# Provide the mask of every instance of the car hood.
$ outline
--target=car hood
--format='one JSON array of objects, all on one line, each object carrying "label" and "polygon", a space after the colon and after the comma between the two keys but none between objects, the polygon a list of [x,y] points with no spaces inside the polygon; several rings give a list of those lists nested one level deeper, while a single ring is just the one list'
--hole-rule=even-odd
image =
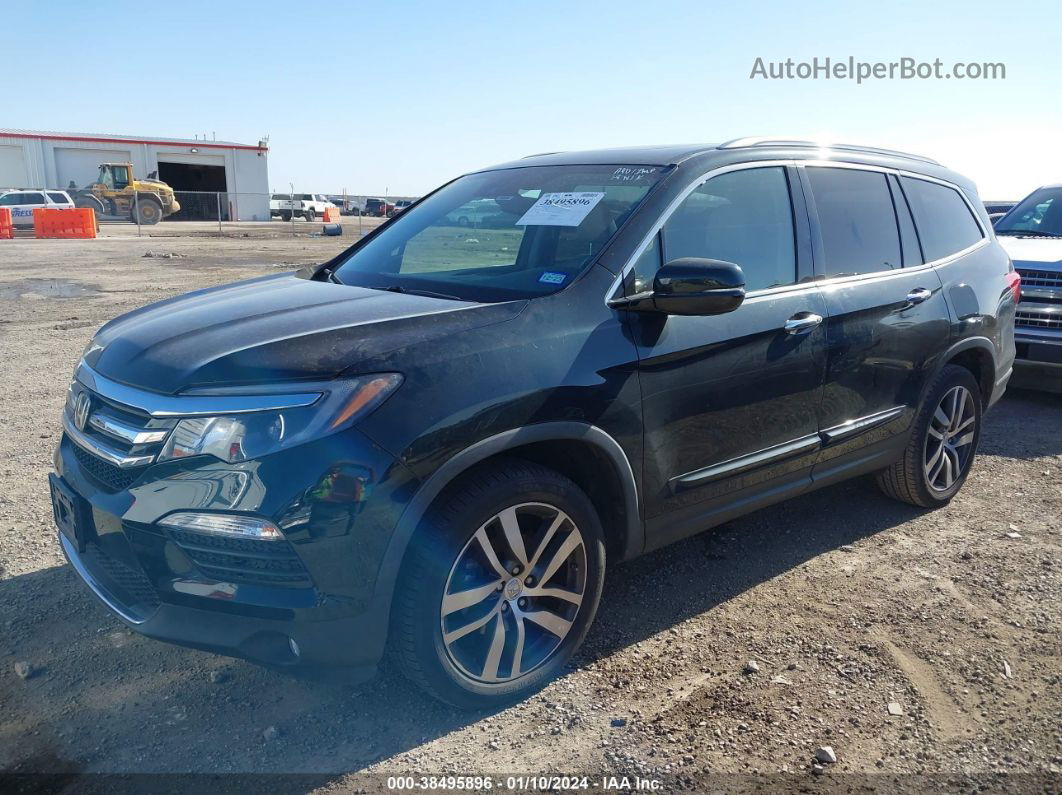
[{"label": "car hood", "polygon": [[1062,239],[1028,237],[1023,238],[1000,236],[997,239],[1011,258],[1016,267],[1038,268],[1052,270],[1062,270]]},{"label": "car hood", "polygon": [[373,357],[460,331],[501,322],[514,318],[526,302],[478,304],[313,281],[289,272],[198,291],[147,306],[113,320],[102,327],[84,353],[84,361],[101,375],[126,384],[168,394],[194,388],[332,378],[370,363]]}]

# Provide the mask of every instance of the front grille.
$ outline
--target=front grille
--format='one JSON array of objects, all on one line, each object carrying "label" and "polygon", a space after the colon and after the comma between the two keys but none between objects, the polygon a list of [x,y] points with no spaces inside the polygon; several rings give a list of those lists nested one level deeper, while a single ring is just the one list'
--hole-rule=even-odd
[{"label": "front grille", "polygon": [[110,588],[115,588],[122,591],[122,600],[130,608],[138,607],[149,612],[158,607],[160,603],[156,590],[143,572],[108,554],[95,544],[89,543],[82,555],[82,561],[91,572]]},{"label": "front grille", "polygon": [[[128,488],[158,455],[177,420],[154,418],[140,410],[117,403],[98,394],[76,381],[71,388],[66,409],[67,435],[71,442],[78,462],[91,478],[106,491],[115,492]],[[120,467],[111,461],[125,460],[133,466]]]},{"label": "front grille", "polygon": [[312,583],[308,573],[289,542],[216,537],[211,535],[167,528],[170,536],[202,573],[219,581],[292,587],[310,587]]},{"label": "front grille", "polygon": [[145,467],[130,468],[126,469],[120,468],[92,454],[75,443],[71,443],[72,450],[82,469],[104,490],[113,493],[130,487],[139,477]]},{"label": "front grille", "polygon": [[1022,287],[1041,287],[1052,288],[1062,290],[1062,272],[1045,271],[1037,270],[1029,270],[1019,268],[1017,270],[1021,278]]},{"label": "front grille", "polygon": [[1019,304],[1019,309],[1016,313],[1015,318],[1016,325],[1025,327],[1055,329],[1062,329],[1062,313],[1052,313],[1021,310]]},{"label": "front grille", "polygon": [[[176,424],[176,420],[154,418],[140,410],[111,401],[90,390],[83,388],[79,391],[86,393],[90,398],[90,408],[84,428],[79,429],[87,438],[123,456],[155,456],[161,451],[166,437]],[[154,433],[160,436],[158,440],[138,443],[129,439],[125,434]],[[117,428],[123,429],[120,433]]]}]

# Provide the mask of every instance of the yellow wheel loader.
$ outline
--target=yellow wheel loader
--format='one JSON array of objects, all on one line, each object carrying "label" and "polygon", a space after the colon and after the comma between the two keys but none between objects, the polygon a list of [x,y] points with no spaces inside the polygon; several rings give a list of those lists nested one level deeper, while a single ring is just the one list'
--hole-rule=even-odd
[{"label": "yellow wheel loader", "polygon": [[[153,178],[137,180],[133,178],[131,163],[101,163],[97,181],[78,190],[72,182],[68,189],[76,207],[94,209],[98,215],[127,216],[133,222],[147,225],[156,224],[163,218],[180,210],[180,205],[175,198],[174,191],[165,183]],[[158,172],[152,172],[152,177]]]}]

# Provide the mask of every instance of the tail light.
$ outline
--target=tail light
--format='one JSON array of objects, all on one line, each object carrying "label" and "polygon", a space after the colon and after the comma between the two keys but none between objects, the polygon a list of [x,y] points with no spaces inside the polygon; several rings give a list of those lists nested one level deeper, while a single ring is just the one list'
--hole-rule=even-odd
[{"label": "tail light", "polygon": [[1012,271],[1007,274],[1008,286],[1012,293],[1015,304],[1019,302],[1021,297],[1021,279],[1020,274],[1016,271]]}]

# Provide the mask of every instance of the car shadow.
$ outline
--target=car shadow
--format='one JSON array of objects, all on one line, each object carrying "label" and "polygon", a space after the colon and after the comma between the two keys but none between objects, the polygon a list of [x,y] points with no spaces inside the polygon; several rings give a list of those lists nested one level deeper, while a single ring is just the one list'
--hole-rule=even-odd
[{"label": "car shadow", "polygon": [[[1003,457],[1025,459],[1055,456],[1062,454],[1062,393],[1035,390],[1023,388],[1009,388],[1003,400],[994,407],[989,415],[979,448],[979,454],[997,455]],[[1020,406],[1020,412],[1012,410]]]},{"label": "car shadow", "polygon": [[[357,687],[295,677],[243,662],[147,640],[131,632],[92,598],[67,565],[0,580],[0,705],[0,773],[153,772],[295,774],[286,788],[281,779],[270,779],[268,789],[298,791],[324,785],[340,775],[361,770],[374,762],[417,747],[480,720],[485,714],[463,712],[437,703],[391,672]],[[868,479],[857,479],[791,500],[611,569],[597,620],[571,667],[579,668],[709,611],[758,585],[830,551],[893,528],[922,514],[921,510],[885,499]],[[1022,457],[1057,454],[1062,438],[1062,418],[1051,400],[1023,394],[1003,401],[985,426],[984,447],[989,454]],[[1009,408],[1020,402],[1023,421],[1041,421],[1038,434],[1014,433]],[[14,673],[18,662],[27,662],[36,668],[26,680]]]}]

